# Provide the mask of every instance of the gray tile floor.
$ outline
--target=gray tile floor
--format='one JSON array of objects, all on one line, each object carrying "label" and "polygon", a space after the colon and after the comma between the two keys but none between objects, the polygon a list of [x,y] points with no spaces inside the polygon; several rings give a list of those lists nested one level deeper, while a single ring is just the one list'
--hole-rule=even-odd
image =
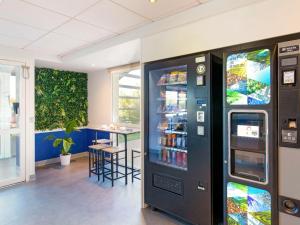
[{"label": "gray tile floor", "polygon": [[166,214],[148,209],[140,209],[140,181],[125,186],[123,180],[118,181],[112,189],[109,182],[103,183],[97,183],[95,178],[89,179],[87,171],[87,159],[76,159],[68,168],[61,169],[59,165],[52,165],[37,170],[37,181],[19,185],[5,189],[0,189],[0,225],[182,225],[183,223],[176,220]]}]

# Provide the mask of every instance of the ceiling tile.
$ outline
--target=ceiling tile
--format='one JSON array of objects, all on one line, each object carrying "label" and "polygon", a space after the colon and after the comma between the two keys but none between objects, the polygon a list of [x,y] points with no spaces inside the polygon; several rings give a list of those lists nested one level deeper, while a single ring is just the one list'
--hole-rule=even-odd
[{"label": "ceiling tile", "polygon": [[81,22],[77,20],[72,20],[55,30],[56,34],[57,33],[63,34],[70,37],[74,39],[81,40],[89,42],[93,42],[99,40],[110,37],[114,34],[103,29],[98,28],[98,27]]},{"label": "ceiling tile", "polygon": [[25,40],[27,39],[13,37],[7,36],[0,34],[0,45],[9,46],[7,47],[23,48],[23,47],[31,42],[30,40]]},{"label": "ceiling tile", "polygon": [[76,17],[79,18],[78,19],[97,26],[119,33],[145,23],[149,21],[142,17],[118,5],[107,0],[102,0],[97,4],[93,7]]},{"label": "ceiling tile", "polygon": [[167,0],[160,0],[155,3],[151,3],[147,0],[111,0],[127,8],[132,10],[141,15],[143,15],[148,18],[154,20],[169,16],[185,10],[194,6],[198,5],[200,3],[196,0],[171,0],[173,1]]},{"label": "ceiling tile", "polygon": [[28,26],[20,24],[5,20],[0,19],[0,34],[12,37],[21,38],[23,38],[29,40],[35,40],[39,37],[46,33],[47,31],[45,30],[33,28],[30,26]]},{"label": "ceiling tile", "polygon": [[48,54],[55,55],[59,55],[81,47],[87,44],[87,42],[76,40],[57,33],[50,33],[44,37],[30,45],[30,46],[26,47],[26,49],[33,50],[40,50],[43,52],[47,52]]},{"label": "ceiling tile", "polygon": [[39,28],[44,29],[48,29],[48,30],[52,29],[61,24],[69,19],[69,18],[56,13],[54,13],[36,6],[29,4],[19,0],[3,0],[0,5],[0,18],[6,19]]},{"label": "ceiling tile", "polygon": [[24,0],[27,2],[55,11],[65,15],[73,17],[74,16],[81,12],[82,10],[86,9],[96,3],[99,0]]}]

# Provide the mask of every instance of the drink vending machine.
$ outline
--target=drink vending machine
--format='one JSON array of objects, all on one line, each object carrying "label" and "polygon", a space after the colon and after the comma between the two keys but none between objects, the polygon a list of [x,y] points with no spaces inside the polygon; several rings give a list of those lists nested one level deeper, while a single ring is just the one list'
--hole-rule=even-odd
[{"label": "drink vending machine", "polygon": [[278,84],[279,94],[278,108],[279,138],[279,211],[279,225],[300,225],[300,129],[300,78],[300,40],[278,43]]},{"label": "drink vending machine", "polygon": [[145,203],[151,206],[172,214],[194,224],[202,224],[209,225],[218,224],[222,218],[222,194],[222,142],[221,138],[222,134],[222,60],[212,54],[208,53],[182,57],[175,59],[149,63],[145,64],[145,80],[144,84],[145,96],[145,136],[144,142],[145,156]]},{"label": "drink vending machine", "polygon": [[226,53],[224,59],[224,86],[224,104],[225,108],[224,115],[224,185],[224,224],[231,225],[264,225],[277,224],[277,167],[276,110],[275,112],[277,102],[276,91],[277,88],[275,75],[276,67],[275,47],[272,46],[245,50],[244,49],[234,52]]}]

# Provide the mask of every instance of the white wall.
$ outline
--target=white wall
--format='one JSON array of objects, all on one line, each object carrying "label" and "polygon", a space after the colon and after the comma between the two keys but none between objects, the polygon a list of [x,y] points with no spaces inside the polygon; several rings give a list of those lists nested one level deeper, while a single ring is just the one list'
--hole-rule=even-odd
[{"label": "white wall", "polygon": [[11,48],[0,47],[0,60],[7,61],[14,63],[20,63],[25,64],[30,67],[29,74],[29,79],[26,79],[25,84],[26,106],[26,111],[25,115],[26,125],[25,136],[26,142],[25,146],[26,154],[26,181],[29,181],[30,177],[35,175],[35,127],[34,123],[35,113],[35,100],[34,102],[35,96],[34,92],[35,80],[34,68],[35,64],[34,61],[34,57],[31,56],[20,50],[16,50]]},{"label": "white wall", "polygon": [[88,76],[88,114],[89,126],[98,126],[104,124],[108,124],[112,123],[112,83],[111,76],[106,69],[98,72],[89,73]]},{"label": "white wall", "polygon": [[300,0],[266,0],[259,3],[253,4],[214,16],[203,19],[196,22],[147,37],[142,39],[142,61],[145,62],[172,57],[192,53],[243,43],[294,33],[300,32],[300,15],[299,11],[300,7]]}]

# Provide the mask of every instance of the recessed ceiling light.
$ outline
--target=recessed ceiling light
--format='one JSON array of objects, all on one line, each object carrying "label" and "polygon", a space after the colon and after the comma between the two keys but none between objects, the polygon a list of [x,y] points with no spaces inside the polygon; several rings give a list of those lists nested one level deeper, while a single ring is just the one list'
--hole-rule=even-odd
[{"label": "recessed ceiling light", "polygon": [[156,0],[149,0],[150,3],[156,3],[158,1]]},{"label": "recessed ceiling light", "polygon": [[95,67],[95,64],[91,64],[92,67]]}]

